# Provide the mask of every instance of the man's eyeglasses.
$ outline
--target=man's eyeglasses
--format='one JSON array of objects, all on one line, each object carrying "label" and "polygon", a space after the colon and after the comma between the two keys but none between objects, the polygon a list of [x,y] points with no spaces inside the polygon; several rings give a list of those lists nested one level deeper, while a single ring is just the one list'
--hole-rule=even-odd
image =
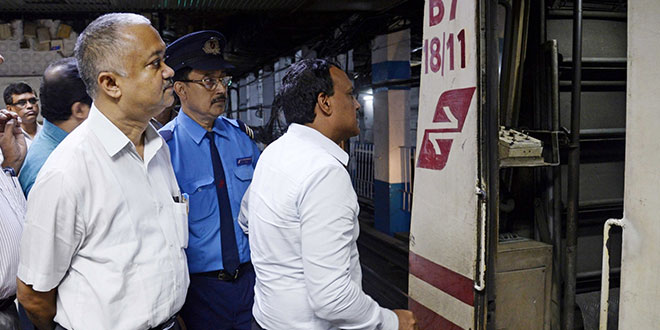
[{"label": "man's eyeglasses", "polygon": [[27,99],[23,99],[8,105],[12,105],[20,107],[25,107],[29,101],[32,105],[36,105],[38,101],[38,99],[34,97]]},{"label": "man's eyeglasses", "polygon": [[227,87],[231,85],[232,80],[232,76],[224,76],[226,77],[218,78],[214,78],[208,77],[203,79],[197,80],[179,80],[177,81],[186,82],[191,82],[200,84],[205,88],[210,91],[214,90],[219,86],[217,85],[222,83],[223,87]]}]

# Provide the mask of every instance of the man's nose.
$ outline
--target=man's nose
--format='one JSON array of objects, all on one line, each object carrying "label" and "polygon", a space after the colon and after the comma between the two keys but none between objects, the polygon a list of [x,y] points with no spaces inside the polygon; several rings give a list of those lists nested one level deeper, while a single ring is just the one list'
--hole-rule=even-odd
[{"label": "man's nose", "polygon": [[227,88],[222,82],[223,81],[219,81],[217,86],[215,90],[216,94],[226,94]]},{"label": "man's nose", "polygon": [[174,75],[174,70],[169,66],[163,62],[164,67],[163,74],[163,78],[167,80],[168,79],[172,78]]}]

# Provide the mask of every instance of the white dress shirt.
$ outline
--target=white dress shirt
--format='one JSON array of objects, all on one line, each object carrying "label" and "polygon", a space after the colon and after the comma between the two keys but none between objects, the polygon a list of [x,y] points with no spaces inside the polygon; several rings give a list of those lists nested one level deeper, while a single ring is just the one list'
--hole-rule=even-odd
[{"label": "white dress shirt", "polygon": [[175,202],[182,200],[170,161],[169,151],[164,141],[151,125],[147,126],[144,143],[144,161],[138,154],[132,142],[93,105],[87,120],[66,137],[50,156],[39,173],[29,196],[23,236],[21,243],[18,277],[35,290],[45,292],[57,287],[57,312],[54,321],[68,329],[145,329],[158,325],[179,311],[184,302],[189,280],[184,249],[187,245],[187,212],[185,203]]},{"label": "white dress shirt", "polygon": [[41,131],[43,127],[43,125],[38,123],[36,123],[37,127],[36,132],[34,136],[35,137],[30,136],[23,128],[22,131],[26,141],[26,146],[29,148],[31,144],[36,137]]},{"label": "white dress shirt", "polygon": [[398,319],[392,311],[382,308],[361,289],[361,270],[356,242],[359,232],[358,217],[359,209],[356,195],[345,167],[349,157],[340,147],[314,129],[292,123],[287,133],[266,148],[257,165],[251,185],[244,198],[245,202],[240,219],[243,228],[249,223],[251,256],[256,274],[254,317],[262,327],[270,330],[287,329],[398,329]]},{"label": "white dress shirt", "polygon": [[19,260],[19,247],[23,225],[23,220],[26,208],[26,202],[19,183],[16,177],[11,177],[0,170],[0,299],[5,299],[16,294],[16,277]]}]

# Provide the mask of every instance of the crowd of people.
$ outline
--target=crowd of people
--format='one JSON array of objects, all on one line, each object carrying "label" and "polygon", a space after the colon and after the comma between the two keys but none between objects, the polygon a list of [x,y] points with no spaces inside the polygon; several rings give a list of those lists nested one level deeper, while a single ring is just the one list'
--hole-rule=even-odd
[{"label": "crowd of people", "polygon": [[[357,247],[359,206],[346,167],[348,156],[339,143],[359,133],[356,112],[360,108],[347,75],[335,62],[310,58],[294,63],[285,74],[276,102],[290,124],[287,133],[260,152],[246,124],[223,116],[232,66],[222,58],[226,40],[220,32],[208,30],[188,34],[166,46],[147,18],[136,14],[114,13],[101,16],[88,25],[76,41],[75,56],[54,62],[45,70],[40,91],[43,125],[36,122],[40,111],[36,93],[26,83],[11,84],[4,92],[5,109],[0,110],[0,144],[3,171],[0,175],[0,329],[417,329],[412,311],[383,309],[361,289],[362,278]],[[178,112],[171,107],[177,98],[181,106]]]}]

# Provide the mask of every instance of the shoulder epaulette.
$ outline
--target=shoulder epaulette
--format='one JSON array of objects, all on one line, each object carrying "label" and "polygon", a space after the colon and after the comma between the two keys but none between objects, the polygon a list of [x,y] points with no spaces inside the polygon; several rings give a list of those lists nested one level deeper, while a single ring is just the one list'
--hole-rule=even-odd
[{"label": "shoulder epaulette", "polygon": [[254,139],[254,132],[250,127],[240,120],[239,119],[235,119],[238,124],[240,129],[246,134],[251,138],[249,139]]}]

